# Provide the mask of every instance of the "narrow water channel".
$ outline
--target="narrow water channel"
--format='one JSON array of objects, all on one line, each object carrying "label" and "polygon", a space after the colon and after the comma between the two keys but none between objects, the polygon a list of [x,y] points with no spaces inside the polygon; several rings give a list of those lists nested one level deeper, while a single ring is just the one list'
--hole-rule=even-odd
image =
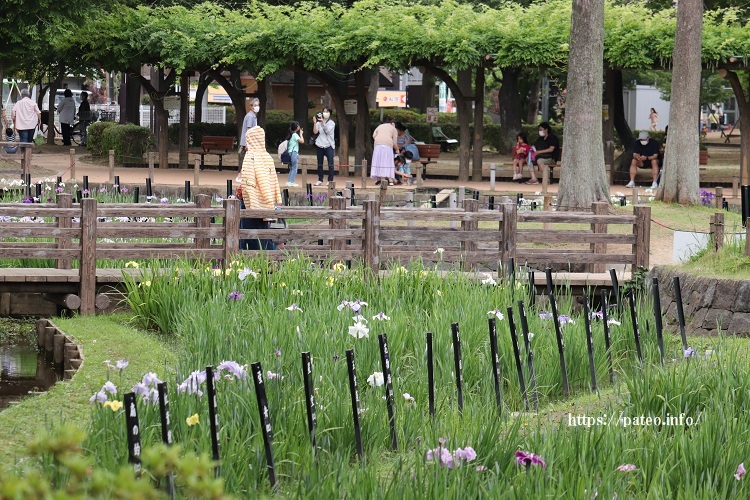
[{"label": "narrow water channel", "polygon": [[0,318],[0,411],[37,392],[47,391],[56,381],[61,380],[62,372],[56,373],[52,360],[47,360],[43,350],[38,350],[35,335],[35,324],[33,320],[19,320],[4,318]]}]

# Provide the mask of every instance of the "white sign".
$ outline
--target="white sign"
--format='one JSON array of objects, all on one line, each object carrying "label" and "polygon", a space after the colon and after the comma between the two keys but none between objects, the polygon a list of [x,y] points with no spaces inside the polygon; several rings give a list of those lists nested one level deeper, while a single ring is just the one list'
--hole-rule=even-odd
[{"label": "white sign", "polygon": [[705,233],[701,233],[680,231],[674,231],[673,254],[673,262],[683,262],[687,261],[694,255],[708,246],[709,240],[709,235]]},{"label": "white sign", "polygon": [[434,107],[428,107],[426,109],[427,123],[438,124],[438,108]]},{"label": "white sign", "polygon": [[346,99],[345,101],[344,99],[344,104],[345,114],[348,115],[356,115],[357,113],[357,100],[355,99]]}]

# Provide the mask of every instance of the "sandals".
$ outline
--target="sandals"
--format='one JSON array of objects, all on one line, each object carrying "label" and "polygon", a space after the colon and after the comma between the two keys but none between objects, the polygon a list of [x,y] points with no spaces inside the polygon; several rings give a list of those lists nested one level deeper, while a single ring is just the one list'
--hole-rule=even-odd
[{"label": "sandals", "polygon": [[538,185],[539,183],[539,181],[535,179],[530,179],[524,184],[531,185]]}]

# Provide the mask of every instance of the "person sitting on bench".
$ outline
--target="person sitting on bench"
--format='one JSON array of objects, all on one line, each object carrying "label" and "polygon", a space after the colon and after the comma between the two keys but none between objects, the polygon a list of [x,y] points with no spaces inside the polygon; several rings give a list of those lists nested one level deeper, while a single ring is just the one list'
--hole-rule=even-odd
[{"label": "person sitting on bench", "polygon": [[656,140],[651,139],[647,131],[641,131],[637,140],[632,147],[633,155],[630,166],[630,182],[625,186],[631,188],[635,187],[635,179],[638,168],[651,168],[653,179],[651,189],[658,189],[658,183],[657,179],[659,174],[659,145]]},{"label": "person sitting on bench", "polygon": [[[551,163],[555,162],[557,158],[560,145],[558,138],[553,132],[548,122],[541,122],[538,127],[539,139],[534,143],[536,163],[542,173],[544,168]],[[531,178],[525,184],[540,184],[536,177],[535,168],[531,167],[530,172]]]}]

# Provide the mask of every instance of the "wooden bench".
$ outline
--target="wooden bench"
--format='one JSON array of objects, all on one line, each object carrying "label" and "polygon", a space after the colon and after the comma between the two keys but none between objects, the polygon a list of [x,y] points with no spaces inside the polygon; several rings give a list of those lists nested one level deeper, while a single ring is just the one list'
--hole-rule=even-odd
[{"label": "wooden bench", "polygon": [[439,158],[441,151],[441,144],[416,144],[417,146],[420,158],[418,161],[422,164],[423,172],[421,177],[423,180],[426,179],[426,168],[428,164],[437,163],[437,159]]},{"label": "wooden bench", "polygon": [[205,163],[204,161],[205,155],[217,155],[219,158],[219,171],[222,171],[223,167],[223,156],[235,151],[234,144],[235,137],[230,136],[203,136],[201,140],[201,149],[196,149],[189,151],[189,154],[200,155],[201,159],[200,164],[200,168],[202,171],[205,167]]}]

